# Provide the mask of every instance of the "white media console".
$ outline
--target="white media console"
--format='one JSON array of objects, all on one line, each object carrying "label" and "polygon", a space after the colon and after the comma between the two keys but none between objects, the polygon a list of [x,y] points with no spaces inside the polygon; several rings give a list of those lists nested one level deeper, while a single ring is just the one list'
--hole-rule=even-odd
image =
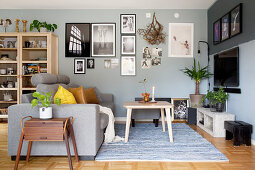
[{"label": "white media console", "polygon": [[197,108],[197,125],[205,131],[214,137],[225,137],[224,121],[233,121],[235,120],[235,116],[236,115],[225,112],[211,112],[209,108]]}]

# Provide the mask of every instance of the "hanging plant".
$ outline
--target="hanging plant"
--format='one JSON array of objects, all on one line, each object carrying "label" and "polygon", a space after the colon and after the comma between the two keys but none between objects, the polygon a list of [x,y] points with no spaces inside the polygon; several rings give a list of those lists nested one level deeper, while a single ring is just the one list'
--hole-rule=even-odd
[{"label": "hanging plant", "polygon": [[163,31],[163,25],[160,24],[157,19],[154,12],[153,16],[152,23],[148,25],[146,29],[138,29],[138,34],[142,36],[144,40],[146,40],[149,44],[154,45],[158,45],[162,43],[165,43],[166,36],[167,36]]}]

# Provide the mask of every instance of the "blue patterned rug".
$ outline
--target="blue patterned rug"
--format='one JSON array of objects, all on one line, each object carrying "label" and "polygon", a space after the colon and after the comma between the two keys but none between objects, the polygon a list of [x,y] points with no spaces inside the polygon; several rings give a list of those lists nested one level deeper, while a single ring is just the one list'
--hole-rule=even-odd
[{"label": "blue patterned rug", "polygon": [[[163,133],[161,123],[158,127],[154,127],[154,124],[143,124],[139,123],[134,127],[130,127],[129,142],[127,143],[122,142],[116,143],[103,144],[98,153],[96,157],[96,161],[170,161],[193,162],[210,162],[229,161],[224,154],[223,154],[213,145],[192,129],[187,125],[183,123],[179,123],[173,124],[173,131],[174,143],[170,143],[169,140],[168,131],[164,132]],[[125,137],[125,124],[116,124],[115,127],[117,136]],[[167,131],[167,125],[166,128]]]}]

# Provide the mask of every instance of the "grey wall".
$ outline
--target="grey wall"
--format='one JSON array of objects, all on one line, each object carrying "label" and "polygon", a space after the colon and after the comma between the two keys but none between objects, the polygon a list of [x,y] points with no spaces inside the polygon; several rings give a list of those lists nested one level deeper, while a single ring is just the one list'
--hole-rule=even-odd
[{"label": "grey wall", "polygon": [[[210,54],[213,54],[218,52],[232,47],[242,43],[250,41],[254,39],[255,39],[255,24],[254,19],[255,11],[254,9],[255,5],[255,1],[253,0],[219,0],[215,2],[215,3],[208,11],[208,40],[210,45],[211,51],[210,49]],[[219,44],[215,45],[213,45],[213,23],[229,12],[231,10],[240,3],[243,3],[243,32],[237,36],[234,37]]]},{"label": "grey wall", "polygon": [[[120,59],[120,14],[127,14],[132,13],[137,14],[137,28],[143,28],[152,20],[145,18],[145,13],[149,12],[153,13],[155,11],[158,18],[158,21],[164,25],[164,31],[168,34],[168,23],[181,22],[191,22],[195,23],[195,29],[194,40],[195,44],[194,51],[196,57],[197,42],[200,40],[207,40],[207,10],[0,10],[0,18],[9,18],[13,20],[16,18],[29,20],[30,22],[35,19],[42,21],[46,20],[49,23],[56,23],[59,27],[55,32],[59,37],[59,73],[70,76],[72,82],[83,85],[84,87],[95,86],[102,92],[113,93],[115,98],[116,107],[116,111],[115,115],[118,117],[126,117],[125,109],[123,109],[123,103],[126,101],[133,100],[135,97],[140,96],[143,91],[143,86],[137,82],[141,81],[144,77],[148,77],[148,88],[151,90],[152,85],[156,86],[155,93],[156,97],[170,97],[175,98],[188,97],[189,94],[194,93],[195,89],[194,83],[179,70],[183,67],[192,65],[193,60],[189,58],[168,58],[168,52],[167,43],[157,46],[163,48],[163,56],[161,66],[152,67],[150,70],[142,70],[140,65],[142,57],[142,47],[150,46],[137,34],[137,44],[136,67],[137,69],[136,76],[120,76],[120,68],[114,69],[105,69],[103,64],[104,58],[97,58],[96,61],[94,70],[87,70],[86,75],[73,75],[73,58],[65,58],[65,53],[64,49],[65,41],[65,23],[76,22],[116,22],[116,40],[117,38],[116,47],[116,58]],[[202,49],[202,55],[198,57],[202,65],[206,65],[206,51]],[[205,80],[201,85],[201,92],[205,93],[207,89],[207,84]],[[180,19],[175,19],[173,15],[176,11],[180,13]],[[7,30],[11,31],[15,31],[15,23]]]}]

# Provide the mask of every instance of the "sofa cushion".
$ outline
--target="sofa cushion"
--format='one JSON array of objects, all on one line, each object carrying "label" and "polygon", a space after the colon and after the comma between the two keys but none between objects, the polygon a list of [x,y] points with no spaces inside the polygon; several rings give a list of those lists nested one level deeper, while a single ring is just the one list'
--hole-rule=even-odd
[{"label": "sofa cushion", "polygon": [[73,94],[61,86],[59,85],[58,91],[57,92],[54,97],[54,102],[56,105],[56,100],[57,98],[61,100],[61,104],[77,104],[77,103],[74,96],[73,95]]},{"label": "sofa cushion", "polygon": [[105,129],[107,127],[109,120],[109,118],[107,114],[101,113],[100,112],[101,116],[100,123],[100,127],[101,129]]},{"label": "sofa cushion", "polygon": [[57,75],[53,74],[45,73],[39,73],[41,74],[36,74],[32,76],[31,81],[33,86],[36,86],[40,84],[53,84],[57,83]]},{"label": "sofa cushion", "polygon": [[55,96],[56,92],[58,91],[59,85],[61,85],[63,88],[68,89],[68,86],[64,84],[39,84],[36,88],[36,91],[42,93],[42,92],[47,93],[52,92],[52,96]]},{"label": "sofa cushion", "polygon": [[83,87],[81,86],[77,88],[68,88],[68,89],[74,96],[76,100],[77,104],[87,104],[87,103],[84,97]]},{"label": "sofa cushion", "polygon": [[84,89],[84,98],[86,102],[86,103],[91,104],[99,104],[99,101],[96,95],[95,89],[93,88],[86,88],[88,89]]}]

